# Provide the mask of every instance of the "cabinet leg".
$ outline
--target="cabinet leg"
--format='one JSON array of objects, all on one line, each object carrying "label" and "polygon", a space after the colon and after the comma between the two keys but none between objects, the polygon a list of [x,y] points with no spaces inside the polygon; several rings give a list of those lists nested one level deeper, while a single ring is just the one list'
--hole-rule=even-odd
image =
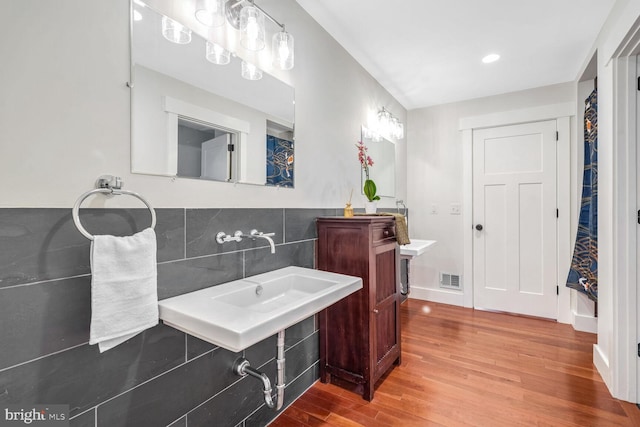
[{"label": "cabinet leg", "polygon": [[370,382],[367,382],[363,384],[363,397],[366,401],[370,401],[373,399],[374,395],[374,384]]}]

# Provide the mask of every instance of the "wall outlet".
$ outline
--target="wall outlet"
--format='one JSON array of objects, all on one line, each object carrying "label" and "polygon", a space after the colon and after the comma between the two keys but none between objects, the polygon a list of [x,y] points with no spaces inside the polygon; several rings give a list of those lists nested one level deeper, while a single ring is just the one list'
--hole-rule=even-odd
[{"label": "wall outlet", "polygon": [[450,214],[453,215],[460,215],[461,213],[461,205],[458,203],[452,203],[450,206]]},{"label": "wall outlet", "polygon": [[431,205],[430,214],[434,215],[438,214],[438,209],[436,204],[433,204]]}]

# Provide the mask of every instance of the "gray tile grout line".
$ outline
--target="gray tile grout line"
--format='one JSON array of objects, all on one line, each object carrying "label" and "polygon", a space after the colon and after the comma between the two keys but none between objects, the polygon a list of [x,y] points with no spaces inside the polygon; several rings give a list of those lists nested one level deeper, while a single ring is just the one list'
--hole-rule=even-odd
[{"label": "gray tile grout line", "polygon": [[282,239],[283,243],[287,243],[286,240],[286,208],[283,208],[282,211],[282,224],[283,222],[282,231]]},{"label": "gray tile grout line", "polygon": [[87,413],[88,412],[95,409],[96,407],[97,406],[93,406],[83,411],[82,412],[71,417],[69,417],[69,420],[71,420],[76,418]]},{"label": "gray tile grout line", "polygon": [[187,231],[187,208],[183,208],[183,223],[184,235],[183,233],[184,239],[183,238],[184,247],[184,251],[183,255],[184,255],[183,259],[187,260],[187,235],[186,237]]},{"label": "gray tile grout line", "polygon": [[52,356],[81,347],[85,345],[89,344],[89,341],[79,344],[44,355],[38,357],[33,359],[0,369],[0,373],[22,366],[42,359]]},{"label": "gray tile grout line", "polygon": [[40,280],[33,282],[24,283],[0,287],[0,291],[7,289],[12,289],[14,288],[35,285],[63,280],[67,280],[79,278],[91,276],[91,273],[86,273],[72,276],[63,277]]}]

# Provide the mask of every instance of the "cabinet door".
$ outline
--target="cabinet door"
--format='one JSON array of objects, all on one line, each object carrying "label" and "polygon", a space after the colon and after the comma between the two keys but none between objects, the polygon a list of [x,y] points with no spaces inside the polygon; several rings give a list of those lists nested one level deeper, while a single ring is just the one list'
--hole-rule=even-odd
[{"label": "cabinet door", "polygon": [[374,353],[376,356],[376,370],[388,368],[386,359],[393,358],[398,348],[397,320],[398,316],[397,261],[396,258],[396,250],[395,245],[385,245],[386,250],[376,253],[376,277],[373,310],[375,337],[375,341]]}]

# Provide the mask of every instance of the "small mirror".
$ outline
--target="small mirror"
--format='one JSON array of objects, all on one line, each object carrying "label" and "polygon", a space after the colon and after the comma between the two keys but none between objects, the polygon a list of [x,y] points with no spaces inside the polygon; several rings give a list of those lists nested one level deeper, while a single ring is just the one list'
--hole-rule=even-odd
[{"label": "small mirror", "polygon": [[[364,127],[362,129],[362,141],[367,148],[367,152],[375,164],[369,170],[370,179],[375,182],[377,189],[377,195],[381,197],[395,197],[395,178],[396,174],[395,167],[395,144],[388,140],[381,137],[375,138],[370,137],[373,134]],[[364,182],[366,178],[364,172],[362,172],[362,181],[361,190],[364,186]]]},{"label": "small mirror", "polygon": [[[293,187],[294,111],[294,91],[292,87],[265,72],[260,80],[251,81],[241,77],[241,58],[232,55],[227,65],[216,65],[206,59],[207,39],[199,34],[209,34],[185,7],[183,16],[171,16],[193,30],[189,44],[175,44],[162,37],[162,14],[141,2],[132,2],[135,18],[132,22],[132,172],[136,173],[284,187]],[[151,1],[156,6],[161,7],[164,3]]]}]

